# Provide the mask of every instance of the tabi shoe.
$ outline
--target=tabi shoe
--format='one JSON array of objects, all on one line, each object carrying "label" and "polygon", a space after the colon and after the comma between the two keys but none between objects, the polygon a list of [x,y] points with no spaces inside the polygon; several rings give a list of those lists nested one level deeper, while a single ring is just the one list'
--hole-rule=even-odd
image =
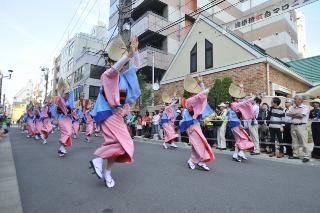
[{"label": "tabi shoe", "polygon": [[241,162],[242,160],[238,157],[233,157],[233,160],[237,162]]},{"label": "tabi shoe", "polygon": [[40,138],[37,134],[35,137],[35,140],[39,140]]},{"label": "tabi shoe", "polygon": [[45,139],[44,138],[42,144],[47,144],[47,140]]},{"label": "tabi shoe", "polygon": [[210,169],[205,163],[201,162],[200,162],[196,165],[199,165],[197,166],[206,171],[210,171]]},{"label": "tabi shoe", "polygon": [[103,160],[100,158],[96,158],[92,160],[91,159],[90,164],[92,166],[88,167],[93,169],[93,170],[92,174],[96,174],[99,179],[102,179],[103,177],[103,167],[102,169],[103,164]]},{"label": "tabi shoe", "polygon": [[77,136],[75,135],[72,137],[75,139],[77,139]]},{"label": "tabi shoe", "polygon": [[105,186],[108,188],[113,188],[115,186],[115,182],[112,178],[111,176],[107,178],[105,178]]},{"label": "tabi shoe", "polygon": [[166,149],[168,148],[165,142],[163,144],[163,148]]},{"label": "tabi shoe", "polygon": [[243,151],[241,151],[238,153],[238,157],[243,160],[248,160],[248,159],[245,155]]},{"label": "tabi shoe", "polygon": [[58,155],[59,157],[63,157],[67,154],[66,153],[61,151],[62,150],[58,150]]},{"label": "tabi shoe", "polygon": [[171,143],[170,146],[172,148],[178,148],[178,147],[175,143]]},{"label": "tabi shoe", "polygon": [[31,136],[29,135],[27,135],[27,138],[31,138]]},{"label": "tabi shoe", "polygon": [[189,168],[192,170],[196,169],[195,168],[195,165],[191,160],[190,158],[187,163]]},{"label": "tabi shoe", "polygon": [[307,158],[303,158],[302,162],[305,163],[309,162],[309,159]]},{"label": "tabi shoe", "polygon": [[86,137],[86,139],[85,139],[87,143],[90,143],[90,138]]}]

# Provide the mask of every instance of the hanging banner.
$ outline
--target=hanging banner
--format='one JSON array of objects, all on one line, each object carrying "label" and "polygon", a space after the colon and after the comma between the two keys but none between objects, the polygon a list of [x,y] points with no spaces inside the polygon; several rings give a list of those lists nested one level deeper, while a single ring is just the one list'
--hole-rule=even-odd
[{"label": "hanging banner", "polygon": [[296,9],[314,2],[319,1],[317,0],[284,0],[277,4],[265,8],[254,13],[231,22],[225,24],[226,28],[230,30],[236,30],[246,26],[249,26],[253,24],[264,20],[290,11]]}]

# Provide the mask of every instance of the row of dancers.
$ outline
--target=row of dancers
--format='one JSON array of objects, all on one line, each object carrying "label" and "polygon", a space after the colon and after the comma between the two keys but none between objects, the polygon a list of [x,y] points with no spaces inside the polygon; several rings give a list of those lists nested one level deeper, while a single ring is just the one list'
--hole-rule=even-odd
[{"label": "row of dancers", "polygon": [[[91,111],[88,110],[83,114],[86,119],[88,128],[92,127],[94,121],[98,125],[103,136],[104,141],[100,147],[94,151],[95,158],[90,161],[91,168],[98,178],[103,180],[106,187],[111,188],[115,186],[115,181],[111,175],[113,167],[116,163],[134,163],[134,144],[127,127],[124,117],[128,115],[130,108],[140,96],[141,92],[137,74],[140,64],[138,49],[139,41],[135,36],[131,41],[129,51],[120,36],[115,36],[108,45],[106,49],[108,56],[107,60],[110,67],[101,75],[101,88],[94,106]],[[191,156],[186,162],[189,168],[193,170],[197,167],[206,171],[210,170],[207,164],[211,163],[215,160],[215,156],[202,131],[199,123],[213,112],[207,102],[207,97],[209,90],[205,87],[201,77],[193,78],[191,75],[187,75],[184,81],[184,89],[192,95],[182,103],[184,109],[182,113],[183,120],[180,123],[180,132],[187,132],[191,146]],[[60,157],[66,156],[67,150],[71,148],[72,144],[72,127],[79,124],[79,120],[82,115],[74,106],[74,95],[68,83],[59,79],[58,90],[60,95],[53,98],[52,105],[48,101],[37,114],[41,114],[42,121],[41,136],[45,141],[52,130],[51,121],[59,127],[60,135],[58,151]],[[249,115],[254,97],[242,99],[246,96],[241,86],[233,85],[228,89],[234,99],[228,117],[236,142],[236,150],[232,158],[239,162],[246,159],[244,151],[248,149],[254,149],[254,144],[243,128],[238,115]],[[161,121],[164,131],[164,148],[172,147],[177,148],[174,142],[178,135],[175,131],[174,127],[176,101],[165,92],[161,95],[165,106]],[[31,119],[33,109],[28,108],[28,117],[25,122],[38,124]],[[90,135],[87,131],[87,139],[90,140]]]}]

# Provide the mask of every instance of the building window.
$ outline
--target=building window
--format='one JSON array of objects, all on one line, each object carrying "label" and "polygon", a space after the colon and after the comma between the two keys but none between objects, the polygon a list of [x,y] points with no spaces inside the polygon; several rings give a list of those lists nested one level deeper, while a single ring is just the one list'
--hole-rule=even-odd
[{"label": "building window", "polygon": [[71,58],[68,62],[68,68],[67,66],[68,71],[71,71],[73,67],[73,58]]},{"label": "building window", "polygon": [[96,99],[99,93],[100,89],[100,87],[98,86],[91,86],[90,84],[89,89],[89,99]]},{"label": "building window", "polygon": [[69,47],[68,50],[68,54],[70,57],[73,53],[74,47],[74,42],[72,42]]},{"label": "building window", "polygon": [[193,73],[197,71],[197,42],[192,49],[190,53],[190,73]]},{"label": "building window", "polygon": [[213,44],[207,40],[205,40],[205,67],[206,69],[214,67],[213,66]]},{"label": "building window", "polygon": [[90,67],[90,78],[96,79],[100,79],[102,74],[103,74],[106,69],[106,68],[102,66],[92,65]]}]

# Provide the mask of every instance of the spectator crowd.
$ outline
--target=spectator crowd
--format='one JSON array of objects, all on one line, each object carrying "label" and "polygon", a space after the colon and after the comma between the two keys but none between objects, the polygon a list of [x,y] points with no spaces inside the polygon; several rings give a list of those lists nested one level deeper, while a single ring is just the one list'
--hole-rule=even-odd
[{"label": "spectator crowd", "polygon": [[[258,97],[255,98],[252,107],[255,114],[255,120],[250,120],[250,123],[246,123],[246,120],[242,120],[242,125],[255,143],[256,148],[250,155],[258,155],[261,153],[266,153],[271,157],[282,158],[286,156],[290,159],[297,159],[302,158],[304,162],[308,162],[310,157],[320,159],[320,99],[315,99],[310,101],[310,105],[304,104],[303,97],[296,95],[293,100],[286,99],[283,104],[279,97],[273,97],[270,103],[262,103],[262,99]],[[229,150],[233,151],[235,142],[228,121],[228,113],[230,110],[230,102],[224,102],[213,108],[215,109],[213,113],[201,122],[202,129],[211,147],[222,150]],[[128,128],[132,137],[139,136],[146,138],[163,139],[163,130],[161,124],[162,110],[155,110],[155,112],[147,112],[142,115],[140,112],[133,112],[126,117]],[[179,133],[179,125],[182,118],[182,109],[178,107],[176,110],[176,116],[174,124],[177,132]],[[189,142],[187,134],[181,133],[179,139],[180,141],[188,143]],[[312,140],[314,144],[312,152],[310,153],[308,143]],[[309,132],[310,128],[312,137],[309,138]]]}]

